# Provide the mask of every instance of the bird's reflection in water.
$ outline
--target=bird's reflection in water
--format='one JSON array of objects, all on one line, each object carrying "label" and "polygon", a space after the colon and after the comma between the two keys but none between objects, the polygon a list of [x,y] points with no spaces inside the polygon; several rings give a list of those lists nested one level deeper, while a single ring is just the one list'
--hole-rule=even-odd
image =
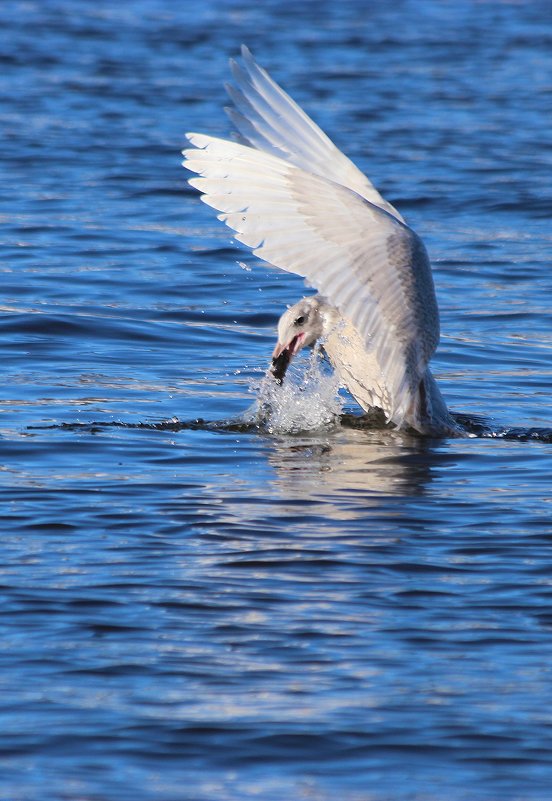
[{"label": "bird's reflection in water", "polygon": [[368,505],[379,506],[381,496],[416,496],[424,494],[432,480],[436,462],[442,464],[442,453],[436,461],[436,445],[430,441],[392,430],[374,431],[353,430],[341,427],[338,431],[319,434],[274,437],[267,455],[269,463],[277,474],[274,484],[280,494],[292,500],[301,499],[306,501],[325,500],[327,514],[343,517],[344,507],[348,510],[349,515],[355,516],[355,505],[359,512]]}]

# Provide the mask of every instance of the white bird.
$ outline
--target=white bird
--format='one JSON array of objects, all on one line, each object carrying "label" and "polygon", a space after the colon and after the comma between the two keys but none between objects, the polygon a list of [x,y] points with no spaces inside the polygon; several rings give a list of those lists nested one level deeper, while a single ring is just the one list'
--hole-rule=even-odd
[{"label": "white bird", "polygon": [[439,340],[439,317],[430,264],[423,242],[363,174],[255,61],[246,46],[242,47],[243,66],[230,62],[235,85],[226,86],[235,108],[226,109],[240,136],[240,143],[196,133],[185,134],[195,149],[183,150],[185,168],[199,175],[188,182],[202,193],[201,199],[221,213],[217,216],[236,232],[236,239],[253,249],[254,254],[279,268],[302,276],[321,294],[302,299],[282,315],[278,325],[278,343],[273,353],[275,375],[281,379],[291,357],[300,349],[322,337],[324,348],[346,387],[365,410],[380,406],[391,423],[429,436],[462,435],[463,431],[450,415],[428,366]]}]

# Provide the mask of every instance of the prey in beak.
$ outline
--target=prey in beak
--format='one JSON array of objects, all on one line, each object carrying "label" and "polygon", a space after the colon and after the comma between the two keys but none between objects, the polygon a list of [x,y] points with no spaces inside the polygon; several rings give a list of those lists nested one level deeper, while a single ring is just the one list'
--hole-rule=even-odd
[{"label": "prey in beak", "polygon": [[287,370],[293,356],[295,356],[301,348],[313,344],[323,334],[323,321],[320,311],[320,303],[317,295],[303,299],[288,309],[281,317],[278,324],[278,341],[273,351],[270,371],[277,383],[282,384]]},{"label": "prey in beak", "polygon": [[282,384],[284,378],[292,357],[301,349],[305,336],[304,332],[295,336],[288,345],[283,345],[278,341],[272,355],[272,362],[270,370],[278,384]]}]

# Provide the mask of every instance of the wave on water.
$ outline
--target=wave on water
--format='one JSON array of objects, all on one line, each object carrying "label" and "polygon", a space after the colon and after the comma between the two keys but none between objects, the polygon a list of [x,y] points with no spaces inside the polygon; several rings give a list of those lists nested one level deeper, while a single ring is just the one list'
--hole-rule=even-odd
[{"label": "wave on water", "polygon": [[[250,389],[256,395],[254,403],[237,418],[218,421],[209,421],[201,418],[185,421],[176,417],[156,422],[99,421],[52,424],[45,426],[28,426],[29,429],[57,429],[95,433],[108,428],[146,429],[162,431],[205,430],[209,431],[278,434],[294,435],[308,432],[337,430],[341,427],[350,429],[373,430],[394,429],[393,424],[388,423],[381,409],[374,409],[367,413],[357,414],[343,411],[344,398],[339,395],[340,383],[334,372],[327,369],[320,350],[314,349],[310,355],[307,368],[304,372],[299,365],[294,365],[287,371],[285,383],[280,384],[268,373]],[[533,441],[552,444],[552,428],[495,427],[484,417],[450,412],[459,424],[463,426],[470,437],[526,442]]]},{"label": "wave on water", "polygon": [[[298,426],[298,420],[295,416],[293,428],[275,427],[271,419],[263,421],[261,416],[250,420],[239,418],[232,420],[211,421],[200,418],[185,420],[173,418],[156,422],[141,422],[135,423],[116,420],[51,424],[42,426],[28,426],[26,430],[59,430],[97,433],[110,428],[147,430],[179,432],[189,430],[200,430],[218,432],[262,433],[294,435],[323,429],[327,431],[335,430],[339,427],[369,431],[387,429],[392,430],[392,425],[387,424],[379,409],[362,415],[343,413],[323,424],[302,428]],[[452,416],[466,428],[475,438],[490,439],[500,439],[510,441],[552,443],[552,428],[534,427],[530,428],[516,427],[493,430],[480,419],[452,412]],[[283,414],[277,417],[279,427],[285,418]],[[318,413],[313,414],[309,421],[314,422]]]}]

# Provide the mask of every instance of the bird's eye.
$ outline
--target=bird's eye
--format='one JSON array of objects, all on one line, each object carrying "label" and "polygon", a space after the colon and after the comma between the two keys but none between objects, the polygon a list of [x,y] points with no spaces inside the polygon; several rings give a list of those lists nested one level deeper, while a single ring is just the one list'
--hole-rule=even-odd
[{"label": "bird's eye", "polygon": [[300,316],[294,320],[294,325],[297,326],[303,325],[306,319],[304,315],[302,315]]}]

